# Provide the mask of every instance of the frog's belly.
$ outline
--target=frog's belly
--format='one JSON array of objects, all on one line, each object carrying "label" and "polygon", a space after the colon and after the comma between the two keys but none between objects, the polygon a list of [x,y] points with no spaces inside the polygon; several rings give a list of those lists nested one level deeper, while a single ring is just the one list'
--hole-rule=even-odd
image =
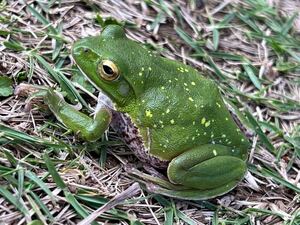
[{"label": "frog's belly", "polygon": [[141,136],[138,129],[127,115],[116,111],[112,111],[112,120],[111,125],[112,127],[124,141],[129,147],[131,149],[138,159],[153,166],[153,167],[160,168],[167,168],[169,162],[164,160],[161,160],[156,157],[149,154],[149,149],[147,149]]}]

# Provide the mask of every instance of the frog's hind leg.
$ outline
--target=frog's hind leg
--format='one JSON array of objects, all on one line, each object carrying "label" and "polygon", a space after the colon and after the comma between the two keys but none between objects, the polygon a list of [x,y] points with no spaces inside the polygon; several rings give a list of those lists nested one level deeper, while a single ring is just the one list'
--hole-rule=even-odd
[{"label": "frog's hind leg", "polygon": [[245,161],[238,157],[239,155],[238,151],[226,146],[214,144],[207,144],[192,149],[183,153],[172,160],[168,167],[168,179],[174,184],[184,186],[190,188],[187,190],[180,190],[175,192],[165,190],[165,195],[174,195],[182,198],[193,199],[206,199],[221,195],[233,189],[243,177],[247,169]]}]

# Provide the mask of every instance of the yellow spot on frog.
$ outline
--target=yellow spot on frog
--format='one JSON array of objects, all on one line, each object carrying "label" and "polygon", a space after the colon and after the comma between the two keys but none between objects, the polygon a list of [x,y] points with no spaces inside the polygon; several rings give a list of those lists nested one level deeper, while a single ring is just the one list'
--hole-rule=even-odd
[{"label": "yellow spot on frog", "polygon": [[159,123],[163,124],[163,121],[159,120]]},{"label": "yellow spot on frog", "polygon": [[216,104],[220,109],[221,107],[221,106],[217,101]]},{"label": "yellow spot on frog", "polygon": [[184,69],[185,72],[189,72],[188,69]]},{"label": "yellow spot on frog", "polygon": [[225,119],[227,122],[229,120],[227,116]]},{"label": "yellow spot on frog", "polygon": [[184,83],[185,86],[187,86],[187,83]]},{"label": "yellow spot on frog", "polygon": [[142,72],[138,72],[140,73],[137,75],[142,76]]},{"label": "yellow spot on frog", "polygon": [[211,126],[210,125],[210,121],[208,121],[205,123],[205,127]]},{"label": "yellow spot on frog", "polygon": [[214,148],[213,151],[214,156],[217,156],[217,152]]},{"label": "yellow spot on frog", "polygon": [[176,123],[175,122],[174,119],[171,119],[170,122],[172,124]]},{"label": "yellow spot on frog", "polygon": [[224,134],[223,133],[222,138],[225,138],[227,136]]},{"label": "yellow spot on frog", "polygon": [[160,88],[163,90],[166,88],[163,86]]},{"label": "yellow spot on frog", "polygon": [[167,109],[166,111],[167,115],[170,111],[170,109]]},{"label": "yellow spot on frog", "polygon": [[145,113],[146,117],[152,118],[153,116],[152,112],[150,110],[146,110]]},{"label": "yellow spot on frog", "polygon": [[246,141],[242,138],[241,141],[242,142]]},{"label": "yellow spot on frog", "polygon": [[205,124],[206,120],[206,118],[204,116],[201,120],[201,124]]},{"label": "yellow spot on frog", "polygon": [[142,67],[141,70],[144,71],[144,67]]},{"label": "yellow spot on frog", "polygon": [[191,83],[194,87],[196,85],[195,82],[191,82]]},{"label": "yellow spot on frog", "polygon": [[182,66],[181,68],[180,66],[179,71],[183,73],[184,72],[184,68]]},{"label": "yellow spot on frog", "polygon": [[167,81],[170,83],[173,81],[169,80]]},{"label": "yellow spot on frog", "polygon": [[193,102],[194,101],[192,97],[187,98],[189,99],[189,101]]},{"label": "yellow spot on frog", "polygon": [[148,70],[151,71],[153,69],[150,67],[148,67]]}]

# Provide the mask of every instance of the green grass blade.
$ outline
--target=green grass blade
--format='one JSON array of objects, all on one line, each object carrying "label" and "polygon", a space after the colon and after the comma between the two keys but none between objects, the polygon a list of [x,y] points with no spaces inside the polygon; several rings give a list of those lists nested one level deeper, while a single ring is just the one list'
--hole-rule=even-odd
[{"label": "green grass blade", "polygon": [[275,149],[274,147],[267,136],[264,133],[261,128],[259,124],[256,120],[250,113],[251,112],[246,111],[245,113],[247,118],[252,125],[252,127],[253,129],[260,138],[260,139],[265,146],[266,146],[269,151],[275,154]]},{"label": "green grass blade", "polygon": [[51,175],[54,181],[60,189],[64,190],[66,187],[67,189],[67,187],[58,173],[53,163],[46,152],[45,154],[44,152],[43,157],[43,158],[48,169],[48,171]]},{"label": "green grass blade", "polygon": [[35,213],[42,223],[43,224],[48,224],[46,223],[46,219],[45,217],[42,213],[39,207],[36,203],[31,197],[31,196],[27,194],[25,195],[28,201],[28,202],[31,206],[31,208]]},{"label": "green grass blade", "polygon": [[261,90],[262,88],[262,86],[258,78],[255,74],[252,68],[250,67],[252,66],[247,65],[243,65],[244,69],[246,73],[249,77],[252,82],[257,89]]},{"label": "green grass blade", "polygon": [[54,218],[51,213],[47,207],[37,195],[32,191],[29,192],[29,193],[36,203],[46,215],[48,219],[52,222],[54,221]]},{"label": "green grass blade", "polygon": [[176,213],[179,218],[180,219],[186,223],[186,224],[193,225],[197,225],[197,223],[192,219],[182,212],[180,210],[176,209]]},{"label": "green grass blade", "polygon": [[12,204],[21,212],[27,217],[29,217],[30,214],[28,210],[23,204],[21,201],[20,201],[12,194],[6,189],[5,188],[0,186],[0,195],[1,195],[8,201]]},{"label": "green grass blade", "polygon": [[293,26],[294,23],[296,18],[297,18],[299,14],[298,13],[295,13],[286,21],[285,25],[284,23],[281,29],[281,35],[286,36]]},{"label": "green grass blade", "polygon": [[24,168],[20,167],[16,168],[18,169],[18,194],[17,198],[19,202],[23,193],[24,187]]},{"label": "green grass blade", "polygon": [[51,24],[47,19],[31,6],[29,5],[27,5],[27,8],[35,18],[45,26],[47,26],[48,30],[53,34],[57,35],[58,33],[57,31]]},{"label": "green grass blade", "polygon": [[14,140],[22,142],[25,142],[34,145],[41,145],[46,147],[59,148],[64,148],[68,147],[64,144],[54,144],[54,143],[38,137],[31,136],[27,134],[20,131],[15,130],[0,123],[0,132],[2,133],[2,137],[4,137],[10,140]]},{"label": "green grass blade", "polygon": [[66,78],[61,72],[57,71],[55,71],[45,59],[39,55],[35,53],[32,53],[34,57],[38,60],[49,73],[54,80],[58,83],[64,92],[65,90],[68,95],[66,96],[73,102],[71,103],[75,103],[77,102],[76,99],[78,99],[80,103],[88,109],[90,109],[90,108],[86,102],[80,95],[71,82],[71,81]]},{"label": "green grass blade", "polygon": [[299,188],[295,185],[285,180],[281,177],[274,171],[273,171],[269,168],[267,169],[262,167],[256,168],[253,166],[249,166],[247,167],[251,170],[250,171],[262,177],[270,177],[275,181],[280,184],[298,193],[299,195],[300,191],[300,188]]},{"label": "green grass blade", "polygon": [[37,175],[30,171],[26,171],[25,174],[25,176],[36,184],[51,198],[52,202],[55,202],[55,197],[52,193],[51,191],[45,183],[44,183]]}]

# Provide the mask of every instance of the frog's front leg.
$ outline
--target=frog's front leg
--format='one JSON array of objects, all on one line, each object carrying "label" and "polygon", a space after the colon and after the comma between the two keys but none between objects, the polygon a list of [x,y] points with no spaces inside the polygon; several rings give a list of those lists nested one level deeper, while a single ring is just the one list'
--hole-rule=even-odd
[{"label": "frog's front leg", "polygon": [[237,150],[226,146],[214,144],[208,144],[199,146],[183,153],[172,160],[168,167],[168,177],[171,182],[175,184],[179,184],[189,188],[189,190],[178,191],[175,195],[194,199],[205,199],[214,197],[225,193],[234,188],[243,177],[246,171],[246,165],[245,161],[238,157]]},{"label": "frog's front leg", "polygon": [[90,118],[90,117],[80,112],[70,105],[64,101],[62,97],[52,89],[49,89],[44,97],[45,102],[53,113],[55,114],[56,118],[64,124],[75,133],[79,132],[82,138],[88,141],[94,141],[98,140],[108,127],[112,119],[112,115],[109,107],[103,101],[99,101],[95,111],[94,118]]}]

